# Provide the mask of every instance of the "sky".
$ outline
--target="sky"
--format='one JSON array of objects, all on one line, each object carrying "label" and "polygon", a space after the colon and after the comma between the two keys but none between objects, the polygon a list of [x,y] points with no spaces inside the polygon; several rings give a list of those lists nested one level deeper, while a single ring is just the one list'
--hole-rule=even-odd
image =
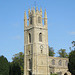
[{"label": "sky", "polygon": [[[0,0],[0,56],[3,55],[7,58],[10,63],[12,60],[13,55],[20,52],[24,52],[24,12],[25,10],[28,16],[28,9],[32,7],[38,7],[38,9],[42,8],[43,14],[43,18],[44,16],[44,12],[46,8],[48,20],[48,42],[50,47],[54,47],[53,48],[56,54],[55,56],[58,56],[58,50],[62,48],[62,49],[66,49],[66,53],[67,51],[69,54],[70,50],[69,47],[73,47],[72,46],[71,42],[74,41],[75,41],[75,0],[4,0]],[[34,2],[36,1],[36,3]]]}]

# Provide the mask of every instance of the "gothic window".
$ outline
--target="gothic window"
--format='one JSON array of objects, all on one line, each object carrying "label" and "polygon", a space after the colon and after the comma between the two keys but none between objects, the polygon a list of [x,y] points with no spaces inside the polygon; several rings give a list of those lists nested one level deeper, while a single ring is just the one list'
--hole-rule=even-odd
[{"label": "gothic window", "polygon": [[29,32],[29,43],[31,43],[31,34]]},{"label": "gothic window", "polygon": [[29,71],[29,75],[32,75],[32,73],[33,72]]},{"label": "gothic window", "polygon": [[33,68],[32,67],[32,59],[29,59],[29,69]]},{"label": "gothic window", "polygon": [[53,58],[52,63],[52,65],[55,65],[55,60]]},{"label": "gothic window", "polygon": [[60,59],[58,63],[61,67],[62,64],[62,61]]},{"label": "gothic window", "polygon": [[31,65],[30,64],[30,58],[29,61],[29,70]]},{"label": "gothic window", "polygon": [[38,17],[38,23],[41,23],[41,17]]},{"label": "gothic window", "polygon": [[39,41],[42,42],[42,33],[39,33]]},{"label": "gothic window", "polygon": [[32,17],[30,17],[30,24],[32,24]]},{"label": "gothic window", "polygon": [[65,66],[68,66],[68,61],[66,61],[65,64]]}]

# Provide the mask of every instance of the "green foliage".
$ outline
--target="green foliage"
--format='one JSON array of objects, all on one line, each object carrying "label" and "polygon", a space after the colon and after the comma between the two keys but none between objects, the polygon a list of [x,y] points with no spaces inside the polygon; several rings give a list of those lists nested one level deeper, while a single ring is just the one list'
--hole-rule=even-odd
[{"label": "green foliage", "polygon": [[73,47],[75,47],[75,41],[72,41]]},{"label": "green foliage", "polygon": [[74,49],[75,51],[75,41],[72,41],[72,45],[74,46],[72,46]]},{"label": "green foliage", "polygon": [[3,56],[0,56],[0,75],[9,75],[9,63],[7,59]]},{"label": "green foliage", "polygon": [[69,57],[69,61],[68,68],[70,72],[74,75],[75,75],[75,50],[74,50],[70,52]]},{"label": "green foliage", "polygon": [[53,47],[49,47],[49,56],[54,56],[55,55]]},{"label": "green foliage", "polygon": [[21,69],[18,63],[14,62],[16,63],[10,63],[9,71],[9,75],[21,75]]},{"label": "green foliage", "polygon": [[13,58],[12,59],[14,63],[18,63],[21,69],[21,75],[23,75],[24,67],[24,53],[20,52],[16,54],[15,54]]},{"label": "green foliage", "polygon": [[61,49],[58,51],[59,57],[67,58],[68,56],[68,54],[67,54],[65,49]]}]

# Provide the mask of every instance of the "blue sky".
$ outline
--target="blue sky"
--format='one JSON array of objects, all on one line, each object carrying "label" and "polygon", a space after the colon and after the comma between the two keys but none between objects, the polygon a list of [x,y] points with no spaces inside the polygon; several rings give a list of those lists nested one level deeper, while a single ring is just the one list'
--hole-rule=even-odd
[{"label": "blue sky", "polygon": [[0,0],[0,55],[4,55],[8,60],[8,61],[12,61],[12,59],[13,55],[20,52],[24,52],[24,13],[25,9],[27,14],[28,13],[28,9],[34,6],[35,6],[35,1],[36,1],[36,7],[37,5],[39,10],[40,10],[40,6],[41,7],[43,11],[43,15],[44,15],[44,11],[45,9],[47,10],[48,22],[48,38],[49,46],[53,47],[55,51],[57,57],[57,51],[62,48],[67,50],[68,54],[70,52],[69,47],[73,46],[71,44],[71,43],[74,39],[75,41],[75,0],[5,0]]}]

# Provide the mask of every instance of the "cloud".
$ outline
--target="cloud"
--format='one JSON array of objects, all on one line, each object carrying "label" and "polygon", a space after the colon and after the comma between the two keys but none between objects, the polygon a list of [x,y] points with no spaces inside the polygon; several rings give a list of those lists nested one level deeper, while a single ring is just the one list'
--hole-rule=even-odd
[{"label": "cloud", "polygon": [[12,24],[12,26],[17,27],[19,27],[20,23],[19,22],[15,22],[17,23]]},{"label": "cloud", "polygon": [[21,36],[19,35],[15,35],[17,36],[12,37],[12,39],[17,40],[21,40]]},{"label": "cloud", "polygon": [[71,35],[75,35],[75,30],[74,32],[70,32]]}]

